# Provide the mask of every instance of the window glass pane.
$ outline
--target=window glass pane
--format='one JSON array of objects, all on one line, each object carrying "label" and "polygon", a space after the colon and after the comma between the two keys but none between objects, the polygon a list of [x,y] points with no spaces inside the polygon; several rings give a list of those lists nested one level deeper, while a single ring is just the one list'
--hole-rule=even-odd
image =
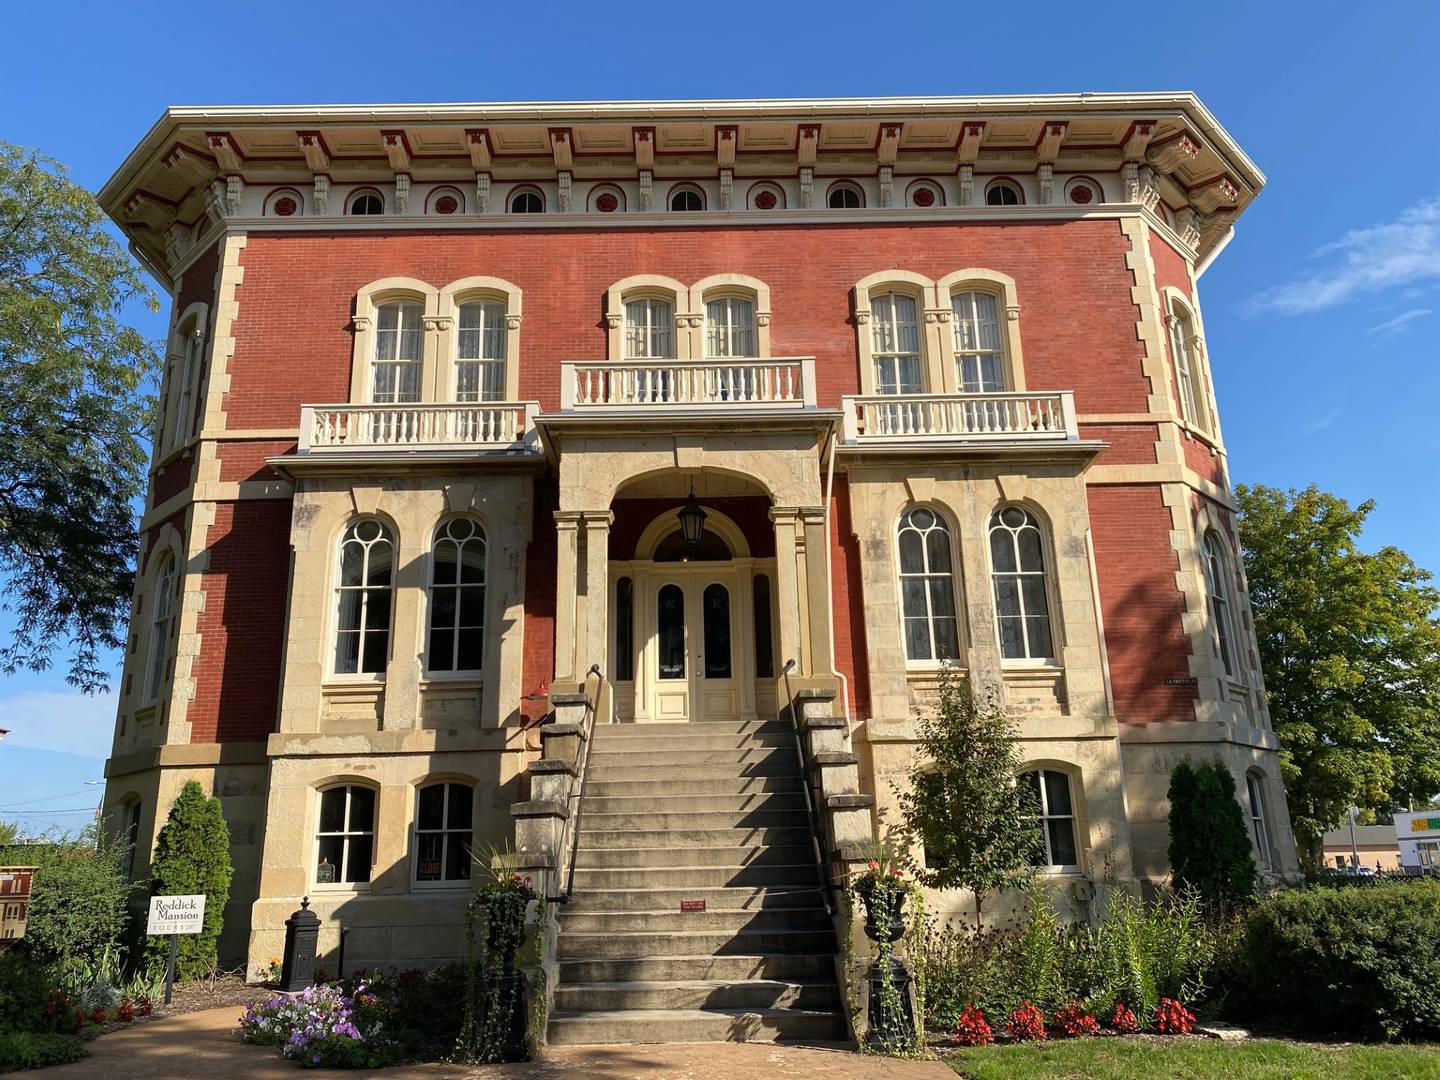
[{"label": "window glass pane", "polygon": [[934,659],[931,648],[928,618],[913,618],[906,616],[904,623],[908,658],[912,660],[927,660]]},{"label": "window glass pane", "polygon": [[457,670],[480,671],[483,667],[484,658],[483,631],[477,628],[466,628],[458,631],[458,649]]},{"label": "window glass pane", "polygon": [[686,670],[685,653],[684,595],[679,586],[671,584],[661,587],[657,599],[657,616],[659,664],[659,678],[667,680],[684,679]]},{"label": "window glass pane", "polygon": [[359,659],[360,637],[358,631],[343,631],[337,634],[335,664],[335,670],[337,674],[353,674],[358,672]]},{"label": "window glass pane", "polygon": [[432,572],[432,582],[437,585],[449,585],[456,583],[457,569],[456,565],[457,553],[456,547],[452,542],[444,541],[437,544],[433,555]]},{"label": "window glass pane", "polygon": [[929,612],[926,605],[926,583],[924,578],[910,578],[901,581],[902,604],[905,617],[925,619]]},{"label": "window glass pane", "polygon": [[723,585],[713,584],[705,589],[702,599],[704,613],[705,669],[705,678],[726,679],[731,677],[730,622],[730,604],[728,591]]},{"label": "window glass pane", "polygon": [[345,870],[345,881],[352,883],[365,883],[370,881],[373,846],[373,836],[366,834],[347,838],[347,864]]},{"label": "window glass pane", "polygon": [[345,796],[347,789],[343,787],[327,789],[321,795],[319,822],[319,831],[323,833],[343,831],[345,811]]},{"label": "window glass pane", "polygon": [[1044,568],[1044,558],[1040,535],[1038,529],[1033,527],[1028,527],[1021,530],[1018,534],[1017,539],[1020,552],[1020,568],[1026,571],[1043,572]]},{"label": "window glass pane", "polygon": [[455,630],[450,627],[434,627],[431,632],[427,660],[428,666],[431,671],[439,672],[455,670],[454,648],[455,644]]},{"label": "window glass pane", "polygon": [[388,656],[388,630],[370,630],[365,633],[361,663],[361,672],[372,674],[384,672]]},{"label": "window glass pane", "polygon": [[378,541],[369,547],[367,565],[366,584],[373,587],[387,587],[390,583],[390,576],[392,561],[392,553],[389,541]]},{"label": "window glass pane", "polygon": [[418,828],[424,830],[442,829],[444,822],[445,785],[434,784],[421,789],[418,802],[417,823]]},{"label": "window glass pane", "polygon": [[446,838],[447,851],[446,855],[445,880],[468,880],[473,859],[471,842],[472,838],[467,823],[466,831],[449,833]]},{"label": "window glass pane", "polygon": [[1050,622],[1048,617],[1031,617],[1026,620],[1026,627],[1029,637],[1029,653],[1031,659],[1050,659],[1054,657],[1054,650],[1051,638]]},{"label": "window glass pane", "polygon": [[999,621],[999,628],[1002,658],[1007,659],[1023,659],[1025,655],[1025,649],[1023,637],[1023,620],[1018,617],[1002,616]]},{"label": "window glass pane", "polygon": [[928,566],[929,572],[939,574],[949,574],[951,570],[949,534],[938,527],[929,532],[926,538],[926,548],[928,556]]},{"label": "window glass pane", "polygon": [[473,789],[465,784],[448,784],[449,794],[446,827],[452,829],[461,829],[469,831],[472,823]]},{"label": "window glass pane", "polygon": [[950,576],[932,577],[928,579],[931,609],[932,614],[937,618],[953,618],[955,613],[954,598]]},{"label": "window glass pane", "polygon": [[771,622],[770,591],[768,577],[764,575],[757,575],[753,582],[755,659],[757,676],[763,678],[773,677],[774,672],[772,626]]},{"label": "window glass pane", "polygon": [[317,850],[315,879],[317,883],[328,883],[339,882],[344,850],[344,839],[339,836],[320,837]]},{"label": "window glass pane", "polygon": [[1025,613],[1030,616],[1046,616],[1048,612],[1048,603],[1046,594],[1044,577],[1040,575],[1027,575],[1020,579],[1022,599]]},{"label": "window glass pane", "polygon": [[1010,576],[1003,576],[995,578],[995,594],[997,613],[1003,617],[1021,615],[1020,594],[1017,578]]},{"label": "window glass pane", "polygon": [[485,591],[483,586],[468,586],[460,589],[459,626],[467,628],[478,628],[482,626],[484,621],[484,605]]},{"label": "window glass pane", "polygon": [[1078,865],[1073,818],[1063,818],[1047,821],[1050,845],[1050,857],[1053,865],[1064,866]]},{"label": "window glass pane", "polygon": [[418,833],[416,840],[416,880],[425,882],[442,880],[443,867],[442,862],[445,837],[443,833]]},{"label": "window glass pane", "polygon": [[996,528],[992,526],[990,539],[992,562],[992,569],[997,573],[1004,573],[1013,572],[1017,569],[1014,543],[1010,533],[1003,529]]},{"label": "window glass pane", "polygon": [[910,529],[906,529],[899,534],[900,565],[902,573],[923,573],[925,569],[924,542],[920,533]]},{"label": "window glass pane", "polygon": [[1069,778],[1065,773],[1052,770],[1045,770],[1043,776],[1046,794],[1047,812],[1052,815],[1073,815]]},{"label": "window glass pane", "polygon": [[935,659],[958,660],[958,632],[955,618],[937,618],[933,624]]},{"label": "window glass pane", "polygon": [[625,576],[617,581],[615,664],[617,681],[632,681],[634,677],[634,596],[633,581]]},{"label": "window glass pane", "polygon": [[391,596],[388,589],[366,589],[365,624],[367,630],[384,630],[388,628],[390,620],[390,602]]},{"label": "window glass pane", "polygon": [[349,830],[353,832],[366,832],[373,831],[375,794],[373,789],[359,786],[350,786]]}]

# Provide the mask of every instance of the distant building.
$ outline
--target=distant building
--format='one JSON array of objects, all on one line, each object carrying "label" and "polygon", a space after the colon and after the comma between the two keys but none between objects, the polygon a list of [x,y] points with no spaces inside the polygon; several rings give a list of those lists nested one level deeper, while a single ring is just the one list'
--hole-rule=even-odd
[{"label": "distant building", "polygon": [[1346,826],[1326,832],[1322,838],[1323,862],[1326,867],[1341,868],[1356,865],[1387,871],[1398,870],[1402,863],[1402,851],[1397,843],[1396,826],[1388,825],[1355,825],[1353,847],[1350,827]]},{"label": "distant building", "polygon": [[0,940],[18,939],[24,936],[33,879],[36,868],[32,866],[0,866]]},{"label": "distant building", "polygon": [[1420,868],[1434,872],[1440,872],[1440,811],[1425,810],[1395,814],[1393,832],[1398,849],[1399,865],[1406,867]]}]

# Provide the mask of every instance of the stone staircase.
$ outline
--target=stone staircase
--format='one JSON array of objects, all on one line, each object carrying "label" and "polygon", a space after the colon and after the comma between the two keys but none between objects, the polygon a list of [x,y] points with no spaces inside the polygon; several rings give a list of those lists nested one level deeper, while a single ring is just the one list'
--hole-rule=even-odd
[{"label": "stone staircase", "polygon": [[[596,725],[592,737],[578,839],[573,899],[559,910],[559,978],[547,1033],[550,1044],[736,1041],[828,1041],[846,1038],[834,962],[837,947],[811,839],[793,730],[787,722]],[[704,912],[681,911],[681,901],[705,901]]]}]

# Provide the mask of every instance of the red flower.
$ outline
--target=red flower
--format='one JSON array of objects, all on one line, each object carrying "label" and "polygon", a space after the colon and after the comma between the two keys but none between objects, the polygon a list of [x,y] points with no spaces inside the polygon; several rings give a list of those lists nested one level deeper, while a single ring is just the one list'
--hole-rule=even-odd
[{"label": "red flower", "polygon": [[1122,1002],[1117,1002],[1114,1013],[1109,1025],[1116,1031],[1123,1034],[1132,1034],[1139,1030],[1139,1022],[1134,1013]]},{"label": "red flower", "polygon": [[1011,1012],[1008,1025],[1008,1034],[1012,1040],[1019,1042],[1047,1040],[1043,1015],[1039,1009],[1026,999],[1019,1007]]},{"label": "red flower", "polygon": [[1181,1004],[1173,999],[1162,998],[1156,1009],[1156,1022],[1158,1031],[1162,1034],[1190,1034],[1196,1017]]},{"label": "red flower", "polygon": [[993,1032],[981,1010],[972,1004],[966,1004],[957,1022],[954,1039],[957,1046],[981,1046],[993,1043]]},{"label": "red flower", "polygon": [[1077,1001],[1057,1011],[1054,1018],[1054,1027],[1065,1036],[1073,1038],[1097,1035],[1100,1027],[1097,1018],[1086,1010],[1082,1002]]}]

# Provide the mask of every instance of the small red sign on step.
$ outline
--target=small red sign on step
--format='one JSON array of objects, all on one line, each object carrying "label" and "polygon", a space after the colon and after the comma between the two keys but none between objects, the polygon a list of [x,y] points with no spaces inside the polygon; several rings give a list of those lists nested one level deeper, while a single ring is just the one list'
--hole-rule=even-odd
[{"label": "small red sign on step", "polygon": [[680,909],[682,913],[694,913],[706,911],[706,900],[682,900],[680,903]]}]

